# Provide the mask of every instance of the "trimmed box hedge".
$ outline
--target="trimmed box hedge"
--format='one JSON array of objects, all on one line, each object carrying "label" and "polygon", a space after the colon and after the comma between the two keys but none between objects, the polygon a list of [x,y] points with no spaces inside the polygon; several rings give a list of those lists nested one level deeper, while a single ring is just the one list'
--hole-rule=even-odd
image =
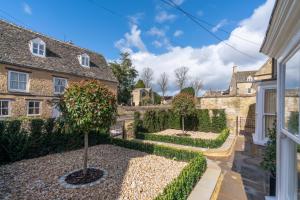
[{"label": "trimmed box hedge", "polygon": [[[211,131],[212,132],[219,133],[227,127],[227,122],[226,117],[225,110],[220,109],[220,110],[216,109],[211,111],[211,117],[208,109],[196,109],[194,113],[184,118],[185,130],[190,131],[200,131],[207,132]],[[146,111],[144,115],[143,120],[140,119],[140,115],[136,111],[134,120],[136,124],[139,124],[140,128],[144,132],[152,133],[161,131],[167,129],[181,129],[182,124],[180,116],[170,109],[168,110],[150,110]]]},{"label": "trimmed box hedge", "polygon": [[218,136],[216,139],[205,139],[195,138],[191,138],[187,136],[180,136],[162,135],[150,133],[137,133],[136,136],[137,139],[148,140],[163,142],[177,144],[191,146],[206,148],[217,148],[221,146],[225,141],[229,135],[229,131],[228,129],[224,129]]},{"label": "trimmed box hedge", "polygon": [[206,170],[207,164],[205,157],[200,153],[185,150],[181,150],[169,147],[153,144],[142,143],[135,141],[130,141],[119,139],[112,139],[112,144],[123,147],[137,150],[165,157],[183,161],[189,161],[188,165],[183,169],[177,178],[176,178],[164,188],[163,192],[156,197],[155,200],[186,200],[191,192]]}]

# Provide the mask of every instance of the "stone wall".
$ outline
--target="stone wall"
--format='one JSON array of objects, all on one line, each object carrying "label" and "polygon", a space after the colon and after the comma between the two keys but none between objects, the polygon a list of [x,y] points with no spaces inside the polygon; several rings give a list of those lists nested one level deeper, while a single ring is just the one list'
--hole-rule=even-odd
[{"label": "stone wall", "polygon": [[255,110],[256,96],[252,95],[253,96],[231,96],[209,97],[202,97],[198,99],[198,103],[200,108],[203,109],[225,109],[225,110],[227,117],[227,124],[231,131],[234,133],[236,132],[236,125],[237,117],[239,117],[239,122],[243,122],[242,126],[246,126],[247,120],[252,120],[252,122],[255,118]]},{"label": "stone wall", "polygon": [[[58,77],[66,78],[68,82],[68,85],[88,78],[59,73],[45,71],[39,70],[34,70],[29,68],[12,66],[0,64],[0,99],[9,99],[11,106],[11,116],[14,117],[27,116],[27,100],[37,100],[41,102],[41,114],[39,117],[47,118],[52,116],[53,100],[58,99],[58,95],[54,95],[54,91],[53,78]],[[9,92],[7,82],[8,84],[8,71],[10,70],[21,71],[29,73],[29,82],[28,80],[29,88],[29,92],[23,93]],[[117,83],[107,81],[103,81],[103,84],[107,86],[114,94],[117,94]]]}]

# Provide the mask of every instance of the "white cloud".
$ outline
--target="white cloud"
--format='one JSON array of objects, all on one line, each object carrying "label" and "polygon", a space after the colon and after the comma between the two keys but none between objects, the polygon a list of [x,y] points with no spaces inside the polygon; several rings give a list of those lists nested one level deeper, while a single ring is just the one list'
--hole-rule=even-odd
[{"label": "white cloud", "polygon": [[158,27],[152,27],[147,33],[152,36],[163,37],[165,36],[165,30],[157,28]]},{"label": "white cloud", "polygon": [[[160,73],[164,72],[168,72],[171,82],[168,94],[173,94],[177,89],[174,83],[174,70],[181,66],[188,66],[190,75],[198,75],[204,82],[204,89],[227,89],[229,84],[233,65],[238,65],[240,70],[258,69],[266,61],[267,57],[259,53],[259,46],[233,36],[236,35],[243,37],[260,44],[262,42],[268,23],[271,12],[274,4],[274,0],[267,0],[266,3],[256,9],[250,17],[240,22],[238,26],[232,32],[228,39],[223,42],[211,45],[194,48],[189,46],[185,47],[174,47],[170,45],[167,52],[162,54],[156,54],[145,51],[140,51],[132,52],[131,56],[133,63],[139,72],[146,66],[153,68],[155,78],[159,77]],[[224,44],[224,42],[228,43],[240,50],[250,55],[255,58],[250,58],[243,55]],[[159,91],[158,86],[154,86],[155,90]]]},{"label": "white cloud", "polygon": [[159,23],[163,23],[167,21],[172,21],[176,19],[176,15],[167,13],[166,11],[160,11],[155,17],[155,21]]},{"label": "white cloud", "polygon": [[129,21],[129,23],[132,24],[139,24],[140,20],[144,17],[144,13],[140,12],[133,15],[129,16],[128,15]]},{"label": "white cloud", "polygon": [[173,1],[176,5],[180,5],[185,1],[183,0],[173,0]]},{"label": "white cloud", "polygon": [[136,24],[132,24],[134,25],[131,25],[131,32],[129,33],[125,33],[124,38],[121,39],[116,42],[115,41],[115,46],[123,52],[127,51],[128,52],[132,52],[132,48],[134,48],[138,50],[139,51],[143,52],[147,51],[147,49],[141,38],[141,30],[139,30],[137,25]]},{"label": "white cloud", "polygon": [[181,30],[176,30],[173,35],[174,37],[178,37],[182,35],[183,35],[183,31]]},{"label": "white cloud", "polygon": [[227,19],[224,19],[220,21],[217,25],[212,28],[212,32],[217,32],[217,31],[228,23]]},{"label": "white cloud", "polygon": [[26,3],[23,3],[23,10],[26,14],[31,15],[32,15],[32,10],[30,6]]},{"label": "white cloud", "polygon": [[159,48],[163,46],[163,45],[160,41],[156,40],[151,43],[157,48]]}]

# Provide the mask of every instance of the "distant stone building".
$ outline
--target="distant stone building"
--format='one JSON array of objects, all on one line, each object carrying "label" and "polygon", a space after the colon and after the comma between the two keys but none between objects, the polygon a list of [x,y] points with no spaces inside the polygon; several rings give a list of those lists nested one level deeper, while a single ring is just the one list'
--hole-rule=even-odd
[{"label": "distant stone building", "polygon": [[151,96],[152,91],[151,88],[136,88],[132,91],[131,100],[131,105],[134,106],[140,106],[144,105],[151,104],[152,100],[152,94]]}]

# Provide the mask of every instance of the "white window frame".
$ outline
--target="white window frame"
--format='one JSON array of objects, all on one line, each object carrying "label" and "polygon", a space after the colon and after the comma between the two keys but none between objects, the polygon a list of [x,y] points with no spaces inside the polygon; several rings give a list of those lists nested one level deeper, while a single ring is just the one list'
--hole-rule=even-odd
[{"label": "white window frame", "polygon": [[247,82],[252,82],[253,81],[253,77],[251,75],[247,77]]},{"label": "white window frame", "polygon": [[[29,45],[31,53],[36,56],[43,57],[47,56],[46,55],[46,43],[42,40],[39,38],[35,38],[37,39],[34,39],[30,41],[30,45]],[[37,44],[38,45],[37,49],[37,53],[34,53],[33,48],[34,44]],[[43,54],[40,54],[41,46],[42,44],[43,46],[43,50],[42,48]]]},{"label": "white window frame", "polygon": [[[28,92],[29,90],[29,74],[25,72],[24,72],[9,70],[8,73],[8,84],[7,82],[8,87],[8,91],[15,92]],[[11,73],[25,74],[26,76],[26,86],[25,90],[19,89],[15,89],[10,87],[11,77]]]},{"label": "white window frame", "polygon": [[278,90],[277,95],[277,147],[276,152],[277,156],[276,160],[277,164],[276,173],[276,194],[278,199],[297,199],[297,144],[300,144],[300,137],[296,135],[291,133],[285,129],[285,76],[286,64],[297,52],[300,48],[300,37],[292,41],[293,45],[289,45],[284,51],[281,56],[277,61],[277,86]]},{"label": "white window frame", "polygon": [[[9,117],[11,116],[11,101],[6,99],[0,99],[0,118]],[[2,104],[1,106],[2,102],[3,101],[7,101],[8,103],[8,115],[2,115],[1,108]]]},{"label": "white window frame", "polygon": [[[42,101],[36,100],[28,100],[27,103],[27,116],[40,116],[42,112]],[[39,113],[37,114],[29,114],[29,104],[30,102],[34,102],[34,104],[37,102],[39,102]]]},{"label": "white window frame", "polygon": [[64,90],[65,91],[66,87],[67,89],[68,84],[68,80],[65,78],[57,77],[53,77],[53,90],[54,94],[62,94],[65,92],[57,92],[55,90],[55,83],[57,79],[65,80],[65,84],[66,82]]},{"label": "white window frame", "polygon": [[[90,59],[89,54],[88,56],[85,52],[85,54],[83,54],[78,57],[80,65],[84,67],[90,67]],[[82,62],[83,60],[82,61],[83,58],[87,60],[87,64]]]}]

